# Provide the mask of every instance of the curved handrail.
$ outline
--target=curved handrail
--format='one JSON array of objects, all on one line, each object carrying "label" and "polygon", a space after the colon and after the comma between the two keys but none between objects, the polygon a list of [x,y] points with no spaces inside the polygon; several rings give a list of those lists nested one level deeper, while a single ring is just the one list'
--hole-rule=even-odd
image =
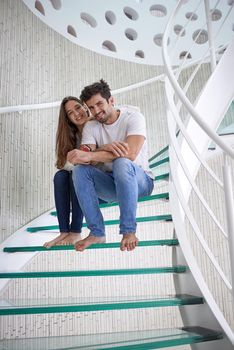
[{"label": "curved handrail", "polygon": [[[0,114],[12,113],[19,112],[17,113],[22,113],[23,111],[44,109],[60,107],[61,101],[54,101],[56,102],[40,103],[36,104],[20,105],[10,106],[0,107]],[[146,86],[155,82],[159,80],[164,80],[165,78],[165,73],[159,75],[137,83],[118,89],[112,91],[112,95],[117,95],[124,92],[130,91],[136,89],[140,87]],[[202,60],[200,59],[195,59],[197,60],[192,60],[185,65],[183,69],[186,69],[193,66],[197,64]],[[180,68],[175,68],[174,71],[175,73]],[[221,49],[220,47],[218,51],[222,50]]]},{"label": "curved handrail", "polygon": [[[182,168],[183,168],[185,174],[189,182],[193,188],[199,199],[203,205],[206,209],[208,213],[213,220],[224,236],[227,239],[227,235],[222,226],[216,218],[205,200],[191,176],[183,159],[179,154],[176,143],[176,136],[172,134],[171,135],[171,139],[173,143],[175,149],[176,155]],[[187,141],[190,147],[196,156],[204,167],[213,178],[219,186],[223,189],[223,184],[217,177],[214,173],[208,166],[205,162],[199,155],[194,145],[189,138],[189,136],[185,129],[185,128],[182,122],[180,121],[175,109],[173,106],[171,101],[172,97],[170,95],[168,96],[169,102],[168,100],[174,118],[180,127],[180,129],[183,135]],[[167,86],[167,81],[166,84]]]},{"label": "curved handrail", "polygon": [[[199,112],[199,108],[204,107],[207,97],[214,86],[215,79],[211,79],[198,100],[197,110],[186,95],[189,86],[197,72],[199,68],[195,68],[195,73],[192,73],[192,77],[185,86],[186,93],[180,86],[178,80],[180,73],[180,67],[178,70],[179,75],[175,76],[170,60],[167,46],[170,31],[174,24],[174,20],[181,8],[183,1],[179,1],[167,24],[163,37],[162,48],[163,60],[167,78],[165,80],[166,93],[168,102],[168,124],[170,140],[170,145],[169,150],[171,174],[170,189],[170,198],[172,202],[171,210],[176,231],[180,244],[182,250],[191,272],[205,299],[216,319],[231,342],[234,346],[234,334],[225,318],[224,313],[217,304],[210,290],[202,272],[198,266],[198,261],[195,257],[187,233],[185,226],[185,217],[193,234],[198,244],[202,247],[206,261],[209,258],[219,277],[226,285],[226,290],[233,292],[233,288],[219,264],[217,259],[209,247],[200,230],[199,226],[194,218],[192,211],[189,207],[189,200],[192,188],[196,196],[200,201],[212,219],[212,223],[215,223],[219,229],[227,237],[222,226],[221,226],[202,195],[196,184],[195,179],[200,165],[202,164],[223,191],[225,187],[208,166],[199,153],[199,149],[202,151],[210,138],[229,156],[234,160],[234,150],[223,141],[204,120],[206,119]],[[196,125],[197,136],[200,132],[203,136],[201,147],[196,148],[194,143],[191,139],[189,133],[179,115],[181,104],[185,107],[191,117],[188,130],[193,134],[192,126]],[[223,73],[229,84],[230,82],[228,71],[225,67],[229,67],[230,62],[234,47],[234,40],[221,65],[217,69],[215,77],[220,77]],[[217,110],[215,117],[224,112],[227,103],[232,101],[233,97],[233,89],[230,83],[226,100],[221,101],[221,108]],[[182,135],[180,145],[175,135],[178,126]],[[194,159],[194,163],[191,176],[188,165],[191,157]],[[207,112],[216,110],[213,108],[203,108]],[[217,125],[215,118],[213,118],[213,125]],[[183,151],[187,162],[183,159]],[[217,101],[215,106],[219,106]]]},{"label": "curved handrail", "polygon": [[180,99],[183,103],[183,104],[194,119],[200,126],[210,137],[213,141],[219,145],[230,157],[234,159],[234,151],[224,142],[221,139],[203,120],[199,113],[195,110],[192,104],[189,100],[185,95],[183,91],[175,77],[172,70],[169,56],[167,52],[167,43],[169,36],[169,32],[174,18],[178,12],[182,4],[181,0],[177,5],[175,10],[172,14],[169,20],[164,33],[162,44],[162,51],[164,64],[167,75],[176,93]]}]

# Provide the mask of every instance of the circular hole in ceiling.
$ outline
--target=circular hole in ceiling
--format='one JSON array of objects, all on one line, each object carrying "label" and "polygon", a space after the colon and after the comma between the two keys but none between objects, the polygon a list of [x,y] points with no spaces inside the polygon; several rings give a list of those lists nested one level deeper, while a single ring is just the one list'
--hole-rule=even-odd
[{"label": "circular hole in ceiling", "polygon": [[41,14],[45,16],[45,11],[43,6],[40,1],[36,1],[35,3],[35,7]]},{"label": "circular hole in ceiling", "polygon": [[192,35],[194,41],[198,44],[203,44],[207,42],[208,40],[208,34],[206,30],[197,30],[193,33],[193,37]]},{"label": "circular hole in ceiling", "polygon": [[234,24],[232,24],[232,31],[234,31]]},{"label": "circular hole in ceiling", "polygon": [[115,52],[117,51],[115,45],[110,41],[107,40],[102,43],[102,48],[106,50],[113,51],[111,52]]},{"label": "circular hole in ceiling", "polygon": [[191,12],[187,12],[185,16],[186,18],[192,21],[196,21],[198,19],[198,15],[195,13]]},{"label": "circular hole in ceiling", "polygon": [[183,37],[181,36],[185,36],[185,32],[186,33],[184,28],[180,25],[175,25],[174,28],[175,35],[176,33],[177,35]]},{"label": "circular hole in ceiling", "polygon": [[67,33],[68,33],[73,36],[76,37],[77,37],[76,31],[75,30],[73,26],[69,25],[67,27]]},{"label": "circular hole in ceiling", "polygon": [[94,17],[93,18],[90,14],[86,13],[81,13],[80,16],[83,22],[84,23],[89,26],[93,28],[95,28],[97,25],[97,23]]},{"label": "circular hole in ceiling", "polygon": [[186,51],[182,51],[179,56],[180,59],[191,59],[192,57],[190,53]]},{"label": "circular hole in ceiling", "polygon": [[135,52],[135,56],[139,58],[145,58],[144,52],[142,50],[138,50]]},{"label": "circular hole in ceiling", "polygon": [[59,10],[61,8],[62,4],[61,5],[61,0],[50,0],[51,3],[54,9]]},{"label": "circular hole in ceiling", "polygon": [[150,6],[150,11],[151,15],[155,16],[156,17],[163,17],[167,15],[167,10],[165,6],[157,4]]},{"label": "circular hole in ceiling", "polygon": [[228,5],[231,6],[234,4],[234,0],[228,0]]},{"label": "circular hole in ceiling", "polygon": [[123,11],[126,16],[127,17],[132,20],[137,20],[139,17],[138,13],[133,9],[129,7],[125,7],[123,10]]},{"label": "circular hole in ceiling", "polygon": [[133,41],[137,39],[137,32],[134,30],[129,28],[125,30],[125,35],[129,40]]},{"label": "circular hole in ceiling", "polygon": [[222,16],[222,12],[220,10],[216,9],[210,11],[211,13],[211,19],[212,21],[216,21],[220,20]]},{"label": "circular hole in ceiling", "polygon": [[[156,45],[161,47],[162,45],[163,38],[163,34],[161,32],[160,34],[156,34],[153,39],[153,40]],[[170,41],[168,37],[168,40],[167,45],[169,45]]]},{"label": "circular hole in ceiling", "polygon": [[105,14],[105,18],[108,23],[112,25],[114,25],[116,22],[116,17],[114,13],[115,12],[109,11],[108,10]]}]

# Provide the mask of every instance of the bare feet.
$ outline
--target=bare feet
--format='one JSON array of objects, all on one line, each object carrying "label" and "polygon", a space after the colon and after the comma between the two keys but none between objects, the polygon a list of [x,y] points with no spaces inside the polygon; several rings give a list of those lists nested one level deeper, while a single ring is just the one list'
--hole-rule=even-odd
[{"label": "bare feet", "polygon": [[120,250],[125,251],[125,250],[130,251],[135,249],[138,243],[138,239],[135,234],[136,233],[126,233],[128,234],[124,234],[122,239],[121,241]]},{"label": "bare feet", "polygon": [[81,240],[75,244],[75,250],[79,251],[83,251],[90,246],[94,244],[103,243],[107,242],[106,241],[106,237],[104,236],[95,236],[91,234],[90,235],[85,238],[86,239]]},{"label": "bare feet", "polygon": [[79,233],[75,233],[72,232],[68,233],[62,233],[57,237],[54,239],[50,241],[45,243],[44,246],[44,247],[49,248],[56,245],[74,245],[77,241],[81,240],[81,234]]},{"label": "bare feet", "polygon": [[49,248],[53,246],[58,245],[58,242],[60,245],[61,241],[70,233],[62,233],[54,239],[50,241],[44,243],[44,247]]},{"label": "bare feet", "polygon": [[77,242],[81,240],[81,234],[79,233],[75,233],[71,232],[59,243],[62,245],[75,245]]}]

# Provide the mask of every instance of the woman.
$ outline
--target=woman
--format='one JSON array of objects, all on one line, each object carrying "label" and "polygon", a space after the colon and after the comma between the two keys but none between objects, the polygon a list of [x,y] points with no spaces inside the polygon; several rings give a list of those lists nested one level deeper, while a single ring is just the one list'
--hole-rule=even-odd
[{"label": "woman", "polygon": [[[74,244],[81,239],[81,231],[83,219],[83,214],[76,196],[72,180],[71,168],[67,161],[66,162],[67,153],[72,150],[80,147],[81,137],[83,128],[86,122],[90,119],[91,115],[86,105],[81,102],[78,98],[71,96],[64,98],[61,103],[56,138],[56,153],[57,157],[56,166],[59,170],[54,177],[54,189],[55,203],[59,225],[60,235],[54,239],[44,244],[47,249],[55,245],[59,245]],[[70,220],[70,211],[72,211],[71,218],[71,223]]]}]

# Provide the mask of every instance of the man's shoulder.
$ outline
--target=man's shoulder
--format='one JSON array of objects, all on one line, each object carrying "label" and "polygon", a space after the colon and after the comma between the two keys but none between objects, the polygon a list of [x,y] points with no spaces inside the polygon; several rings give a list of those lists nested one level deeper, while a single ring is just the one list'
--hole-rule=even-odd
[{"label": "man's shoulder", "polygon": [[91,121],[87,121],[85,125],[85,128],[97,128],[98,127],[100,123],[99,123],[95,120],[89,120]]},{"label": "man's shoulder", "polygon": [[130,123],[136,123],[138,119],[140,121],[138,122],[145,120],[145,119],[144,115],[143,115],[138,107],[132,106],[120,106],[119,109],[120,109],[122,118]]},{"label": "man's shoulder", "polygon": [[140,108],[136,106],[126,105],[120,105],[122,106],[118,106],[118,109],[122,112],[120,113],[127,116],[128,115],[137,114],[141,114],[140,109]]}]

